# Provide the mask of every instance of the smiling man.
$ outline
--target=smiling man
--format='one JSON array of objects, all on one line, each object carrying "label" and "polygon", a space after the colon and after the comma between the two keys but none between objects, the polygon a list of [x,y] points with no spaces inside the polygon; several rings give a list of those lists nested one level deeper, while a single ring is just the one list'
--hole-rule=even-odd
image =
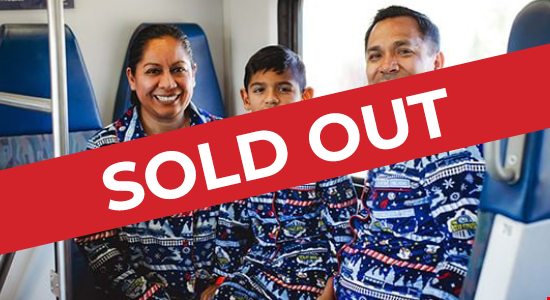
[{"label": "smiling man", "polygon": [[[382,299],[402,300],[425,299],[458,299],[474,241],[479,200],[485,168],[480,147],[474,146],[386,166],[368,171],[366,182],[367,197],[363,199],[361,211],[351,219],[350,223],[355,234],[354,240],[342,248],[339,259],[341,268],[332,285],[328,284],[320,299]],[[435,70],[443,67],[444,58],[439,48],[439,33],[437,28],[425,15],[403,7],[391,6],[378,12],[365,37],[365,45],[367,65],[366,72],[369,85]]]},{"label": "smiling man", "polygon": [[[381,12],[378,17],[379,21],[375,21],[371,27],[367,32],[365,42],[366,50],[367,68],[366,72],[369,85],[422,73],[442,68],[444,63],[444,57],[439,48],[439,33],[437,27],[427,19],[417,18],[407,15],[383,18],[387,15]],[[388,13],[393,11],[389,10]]]}]

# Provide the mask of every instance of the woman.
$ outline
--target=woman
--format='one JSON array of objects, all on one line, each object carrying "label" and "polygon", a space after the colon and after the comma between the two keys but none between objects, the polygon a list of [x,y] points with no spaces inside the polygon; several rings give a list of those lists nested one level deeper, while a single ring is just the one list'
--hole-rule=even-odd
[{"label": "woman", "polygon": [[[86,255],[100,289],[111,299],[192,299],[195,294],[200,295],[203,287],[211,282],[213,251],[217,213],[217,207],[213,207],[139,223],[75,239],[76,242]],[[176,27],[165,25],[154,25],[145,28],[138,33],[130,47],[128,66],[126,72],[132,92],[132,107],[116,121],[93,136],[88,143],[88,148],[93,149],[204,123],[218,119],[198,108],[191,101],[195,80],[196,65],[194,61],[189,41],[186,35]]]}]

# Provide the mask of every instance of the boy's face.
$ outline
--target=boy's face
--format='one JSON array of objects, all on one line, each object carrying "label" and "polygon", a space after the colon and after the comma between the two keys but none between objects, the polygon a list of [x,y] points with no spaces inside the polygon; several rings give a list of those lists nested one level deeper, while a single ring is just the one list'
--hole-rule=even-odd
[{"label": "boy's face", "polygon": [[259,71],[252,75],[249,84],[246,88],[241,89],[241,95],[245,108],[253,112],[296,102],[301,100],[312,98],[313,94],[313,90],[308,87],[301,94],[299,83],[295,78],[291,70],[286,70],[280,74],[272,70],[266,71]]}]

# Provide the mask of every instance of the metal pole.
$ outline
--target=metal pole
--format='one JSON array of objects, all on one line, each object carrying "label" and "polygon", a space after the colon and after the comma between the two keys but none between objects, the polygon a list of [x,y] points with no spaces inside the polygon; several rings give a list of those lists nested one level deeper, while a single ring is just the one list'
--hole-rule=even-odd
[{"label": "metal pole", "polygon": [[52,104],[50,99],[29,96],[0,92],[0,104],[36,111],[40,111],[44,112],[51,113],[52,109],[51,108]]},{"label": "metal pole", "polygon": [[65,31],[63,11],[63,0],[48,0],[49,41],[50,59],[51,90],[52,108],[53,133],[54,145],[54,157],[59,157],[68,154],[68,123],[67,100],[67,74],[66,61],[65,38]]},{"label": "metal pole", "polygon": [[[65,43],[65,29],[63,0],[47,0],[48,10],[49,36],[50,65],[51,83],[52,114],[54,149],[54,158],[69,154],[68,139],[67,80],[66,56]],[[55,242],[56,264],[56,270],[59,281],[59,299],[66,300],[69,298],[69,290],[71,286],[69,280],[70,265],[67,260],[69,245],[68,241]]]},{"label": "metal pole", "polygon": [[13,253],[8,253],[1,255],[0,260],[0,295],[10,269],[13,260],[15,255],[15,252],[11,252]]}]

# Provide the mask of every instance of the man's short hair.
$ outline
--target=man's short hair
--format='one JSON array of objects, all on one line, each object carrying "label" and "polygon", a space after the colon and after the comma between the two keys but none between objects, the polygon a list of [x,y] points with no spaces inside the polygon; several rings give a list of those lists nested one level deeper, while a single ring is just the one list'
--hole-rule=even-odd
[{"label": "man's short hair", "polygon": [[440,52],[440,39],[439,30],[437,26],[425,15],[421,13],[402,6],[392,6],[379,10],[374,19],[372,23],[368,29],[365,36],[365,49],[367,49],[367,44],[371,33],[375,25],[379,22],[386,19],[391,18],[406,16],[411,17],[416,20],[421,34],[425,41],[432,42],[434,47],[433,49],[435,53]]},{"label": "man's short hair", "polygon": [[258,72],[274,71],[278,74],[283,74],[286,70],[290,70],[300,87],[300,91],[303,92],[306,86],[305,67],[300,57],[293,51],[281,45],[271,45],[263,48],[256,52],[249,60],[245,68],[244,87],[247,89],[252,76]]}]

